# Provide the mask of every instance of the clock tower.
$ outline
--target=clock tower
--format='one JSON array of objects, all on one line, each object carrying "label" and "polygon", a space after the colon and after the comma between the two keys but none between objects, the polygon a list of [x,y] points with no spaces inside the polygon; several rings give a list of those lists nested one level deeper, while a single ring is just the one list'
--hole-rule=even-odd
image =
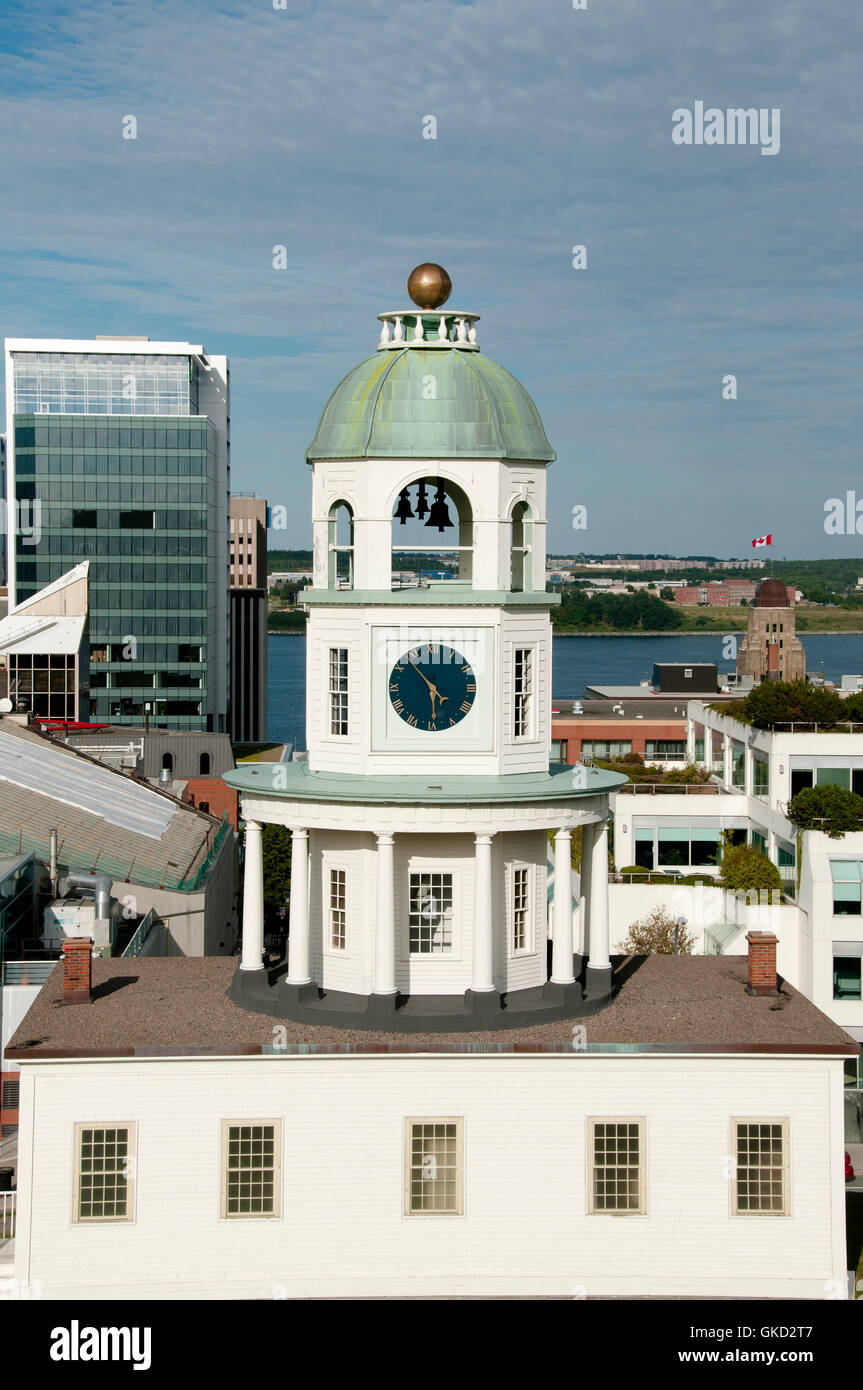
[{"label": "clock tower", "polygon": [[[418,266],[407,282],[413,307],[381,313],[378,346],[331,394],[306,458],[313,471],[314,583],[301,597],[307,608],[307,762],[246,766],[225,778],[241,792],[246,834],[243,957],[231,993],[245,1007],[321,1024],[447,1032],[517,1025],[596,1011],[610,999],[607,891],[607,797],[624,779],[593,768],[550,767],[551,608],[559,599],[545,592],[546,469],[554,458],[535,405],[519,381],[480,351],[475,313],[447,309],[450,279],[440,266]],[[261,825],[264,821],[288,825],[293,833],[288,960],[273,972],[262,965]],[[580,902],[573,900],[570,867],[571,834],[583,828]],[[549,831],[554,833],[554,901],[548,913]]]}]

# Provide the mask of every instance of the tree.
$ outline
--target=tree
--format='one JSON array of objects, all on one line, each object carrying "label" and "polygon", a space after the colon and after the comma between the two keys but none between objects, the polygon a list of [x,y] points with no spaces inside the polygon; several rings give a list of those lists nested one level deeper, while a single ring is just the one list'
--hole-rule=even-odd
[{"label": "tree", "polygon": [[860,831],[863,826],[863,797],[839,786],[824,785],[803,789],[792,798],[786,811],[787,819],[800,830],[819,830],[834,839],[843,838],[846,833]]},{"label": "tree", "polygon": [[289,896],[291,868],[291,835],[288,827],[264,823],[262,834],[263,880],[264,911],[272,915],[285,907]]},{"label": "tree", "polygon": [[659,599],[666,601],[673,602],[675,597],[675,590],[670,586],[665,585],[659,590]]},{"label": "tree", "polygon": [[765,854],[754,845],[731,845],[728,838],[724,836],[719,878],[721,886],[730,890],[746,892],[768,890],[772,898],[773,890],[782,895],[782,881],[777,868]]},{"label": "tree", "polygon": [[[619,949],[630,955],[674,954],[675,919],[669,914],[664,905],[657,905],[645,917],[631,924],[626,935]],[[691,954],[695,939],[682,924],[678,930],[678,954]]]},{"label": "tree", "polygon": [[835,692],[811,685],[805,679],[791,682],[765,681],[752,689],[741,703],[736,717],[755,727],[768,729],[776,725],[787,725],[793,723],[812,723],[830,727],[850,717],[847,705]]}]

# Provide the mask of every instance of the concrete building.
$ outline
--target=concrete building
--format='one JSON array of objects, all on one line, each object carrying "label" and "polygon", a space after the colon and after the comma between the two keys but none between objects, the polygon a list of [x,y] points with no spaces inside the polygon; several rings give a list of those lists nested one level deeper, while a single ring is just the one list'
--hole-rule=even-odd
[{"label": "concrete building", "polygon": [[165,727],[226,731],[229,693],[228,603],[229,379],[227,360],[192,344],[151,342],[145,338],[97,338],[93,340],[6,339],[7,501],[7,562],[10,608],[59,578],[72,565],[90,560],[90,718],[101,722],[137,724],[147,715]]},{"label": "concrete building", "polygon": [[680,604],[696,604],[723,607],[738,605],[743,602],[750,603],[754,597],[757,586],[755,581],[735,580],[710,582],[700,585],[683,585],[675,588],[674,602]]},{"label": "concrete building", "polygon": [[231,623],[231,706],[230,729],[232,740],[239,745],[266,741],[267,679],[267,534],[269,511],[266,501],[253,495],[234,493],[231,497],[230,619]]},{"label": "concrete building", "polygon": [[795,632],[794,593],[778,580],[771,578],[761,582],[752,601],[747,618],[747,633],[738,646],[737,667],[738,681],[760,682],[766,679],[788,681],[806,678],[805,650]]}]

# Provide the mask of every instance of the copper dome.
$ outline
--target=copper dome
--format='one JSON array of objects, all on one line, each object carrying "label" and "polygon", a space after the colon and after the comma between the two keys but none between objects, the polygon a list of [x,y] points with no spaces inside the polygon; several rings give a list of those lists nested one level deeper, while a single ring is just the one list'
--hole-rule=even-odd
[{"label": "copper dome", "polygon": [[775,578],[769,578],[762,581],[757,587],[753,601],[753,606],[773,608],[790,606],[788,591],[785,585],[779,580]]}]

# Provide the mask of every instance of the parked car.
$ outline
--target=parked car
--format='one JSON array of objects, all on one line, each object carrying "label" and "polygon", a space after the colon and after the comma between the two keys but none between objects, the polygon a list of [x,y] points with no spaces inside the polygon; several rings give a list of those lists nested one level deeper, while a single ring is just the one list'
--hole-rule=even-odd
[{"label": "parked car", "polygon": [[855,1171],[851,1162],[850,1154],[846,1151],[844,1156],[845,1158],[845,1178],[846,1182],[855,1179]]}]

